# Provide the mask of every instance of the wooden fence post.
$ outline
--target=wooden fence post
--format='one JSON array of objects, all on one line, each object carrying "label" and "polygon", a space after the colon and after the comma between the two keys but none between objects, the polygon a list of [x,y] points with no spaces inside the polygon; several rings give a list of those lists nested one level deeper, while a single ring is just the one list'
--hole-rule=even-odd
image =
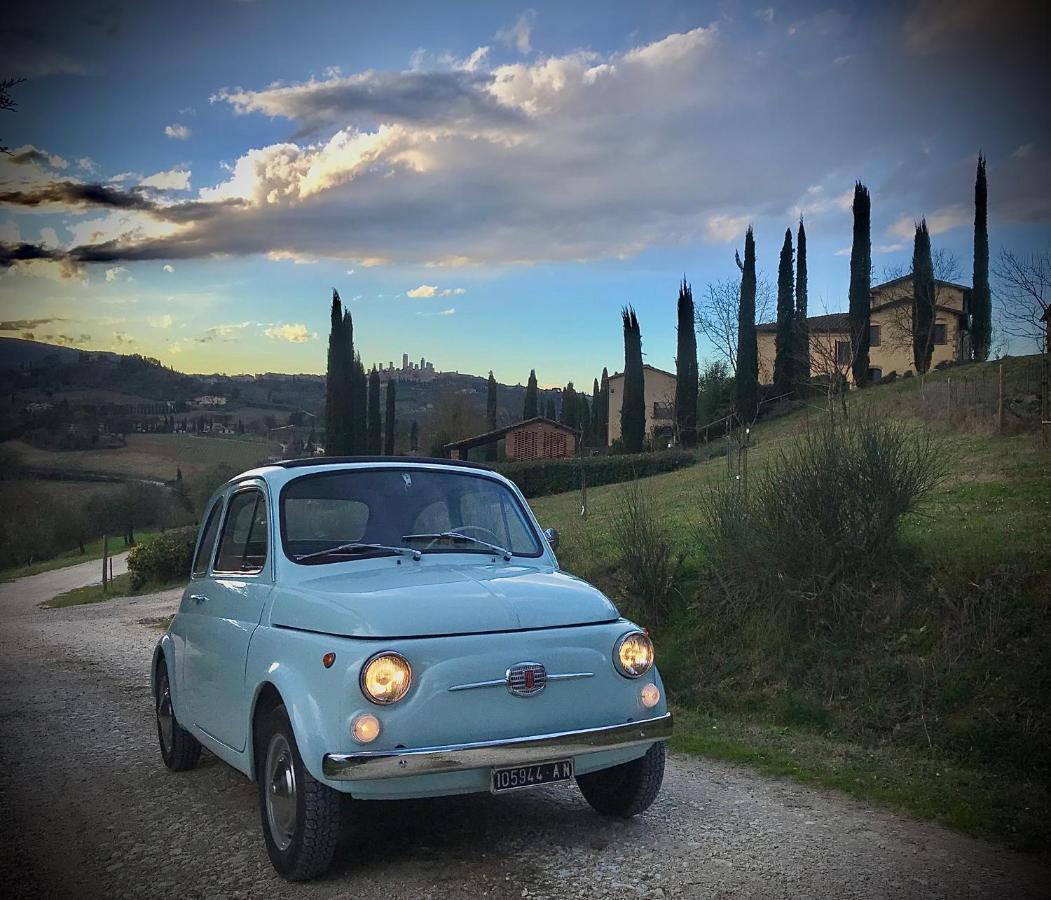
[{"label": "wooden fence post", "polygon": [[997,433],[1002,435],[1003,431],[1004,399],[1004,374],[1003,363],[1000,363],[998,369],[998,389],[997,412]]},{"label": "wooden fence post", "polygon": [[104,535],[103,540],[102,574],[102,583],[104,592],[108,592],[108,536]]}]

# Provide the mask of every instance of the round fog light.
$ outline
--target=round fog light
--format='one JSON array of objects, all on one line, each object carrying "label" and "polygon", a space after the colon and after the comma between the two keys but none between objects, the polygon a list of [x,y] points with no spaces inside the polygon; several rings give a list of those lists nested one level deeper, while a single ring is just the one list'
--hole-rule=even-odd
[{"label": "round fog light", "polygon": [[363,744],[371,743],[379,736],[381,728],[380,723],[377,717],[371,714],[363,714],[355,719],[352,726],[352,733],[355,740]]},{"label": "round fog light", "polygon": [[661,697],[659,689],[652,683],[648,683],[640,690],[640,700],[643,706],[648,709],[652,708],[657,705]]}]

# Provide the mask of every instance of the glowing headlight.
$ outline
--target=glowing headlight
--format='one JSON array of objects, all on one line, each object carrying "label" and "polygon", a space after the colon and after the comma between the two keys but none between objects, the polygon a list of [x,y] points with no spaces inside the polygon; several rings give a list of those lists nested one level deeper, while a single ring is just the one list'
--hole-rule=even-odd
[{"label": "glowing headlight", "polygon": [[374,656],[366,662],[362,670],[360,682],[362,691],[366,697],[374,703],[383,704],[395,703],[404,697],[410,688],[412,676],[411,668],[407,660],[399,654],[392,652],[384,652]]},{"label": "glowing headlight", "polygon": [[619,672],[623,675],[630,678],[637,678],[645,674],[652,667],[654,660],[654,650],[652,642],[648,636],[641,632],[629,632],[621,637],[615,646],[613,656],[614,662]]}]

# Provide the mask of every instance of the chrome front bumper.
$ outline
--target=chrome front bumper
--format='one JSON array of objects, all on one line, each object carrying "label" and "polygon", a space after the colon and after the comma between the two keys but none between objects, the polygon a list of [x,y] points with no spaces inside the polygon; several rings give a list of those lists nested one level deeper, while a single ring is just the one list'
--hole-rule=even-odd
[{"label": "chrome front bumper", "polygon": [[516,738],[405,750],[365,751],[350,753],[326,754],[323,759],[323,773],[327,779],[352,781],[370,779],[380,779],[530,763],[644,744],[667,739],[672,735],[672,713],[667,713],[656,718],[612,726]]}]

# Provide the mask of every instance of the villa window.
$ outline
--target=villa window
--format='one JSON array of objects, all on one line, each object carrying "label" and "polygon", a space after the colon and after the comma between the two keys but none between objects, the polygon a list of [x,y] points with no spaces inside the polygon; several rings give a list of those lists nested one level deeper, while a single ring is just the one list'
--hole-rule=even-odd
[{"label": "villa window", "polygon": [[933,343],[936,345],[945,345],[947,342],[947,326],[943,323],[936,323],[933,328]]},{"label": "villa window", "polygon": [[851,362],[850,341],[836,341],[835,346],[835,352],[836,364],[840,366],[849,365]]},{"label": "villa window", "polygon": [[878,324],[870,324],[869,329],[870,343],[870,347],[877,347],[881,346],[881,326]]}]

